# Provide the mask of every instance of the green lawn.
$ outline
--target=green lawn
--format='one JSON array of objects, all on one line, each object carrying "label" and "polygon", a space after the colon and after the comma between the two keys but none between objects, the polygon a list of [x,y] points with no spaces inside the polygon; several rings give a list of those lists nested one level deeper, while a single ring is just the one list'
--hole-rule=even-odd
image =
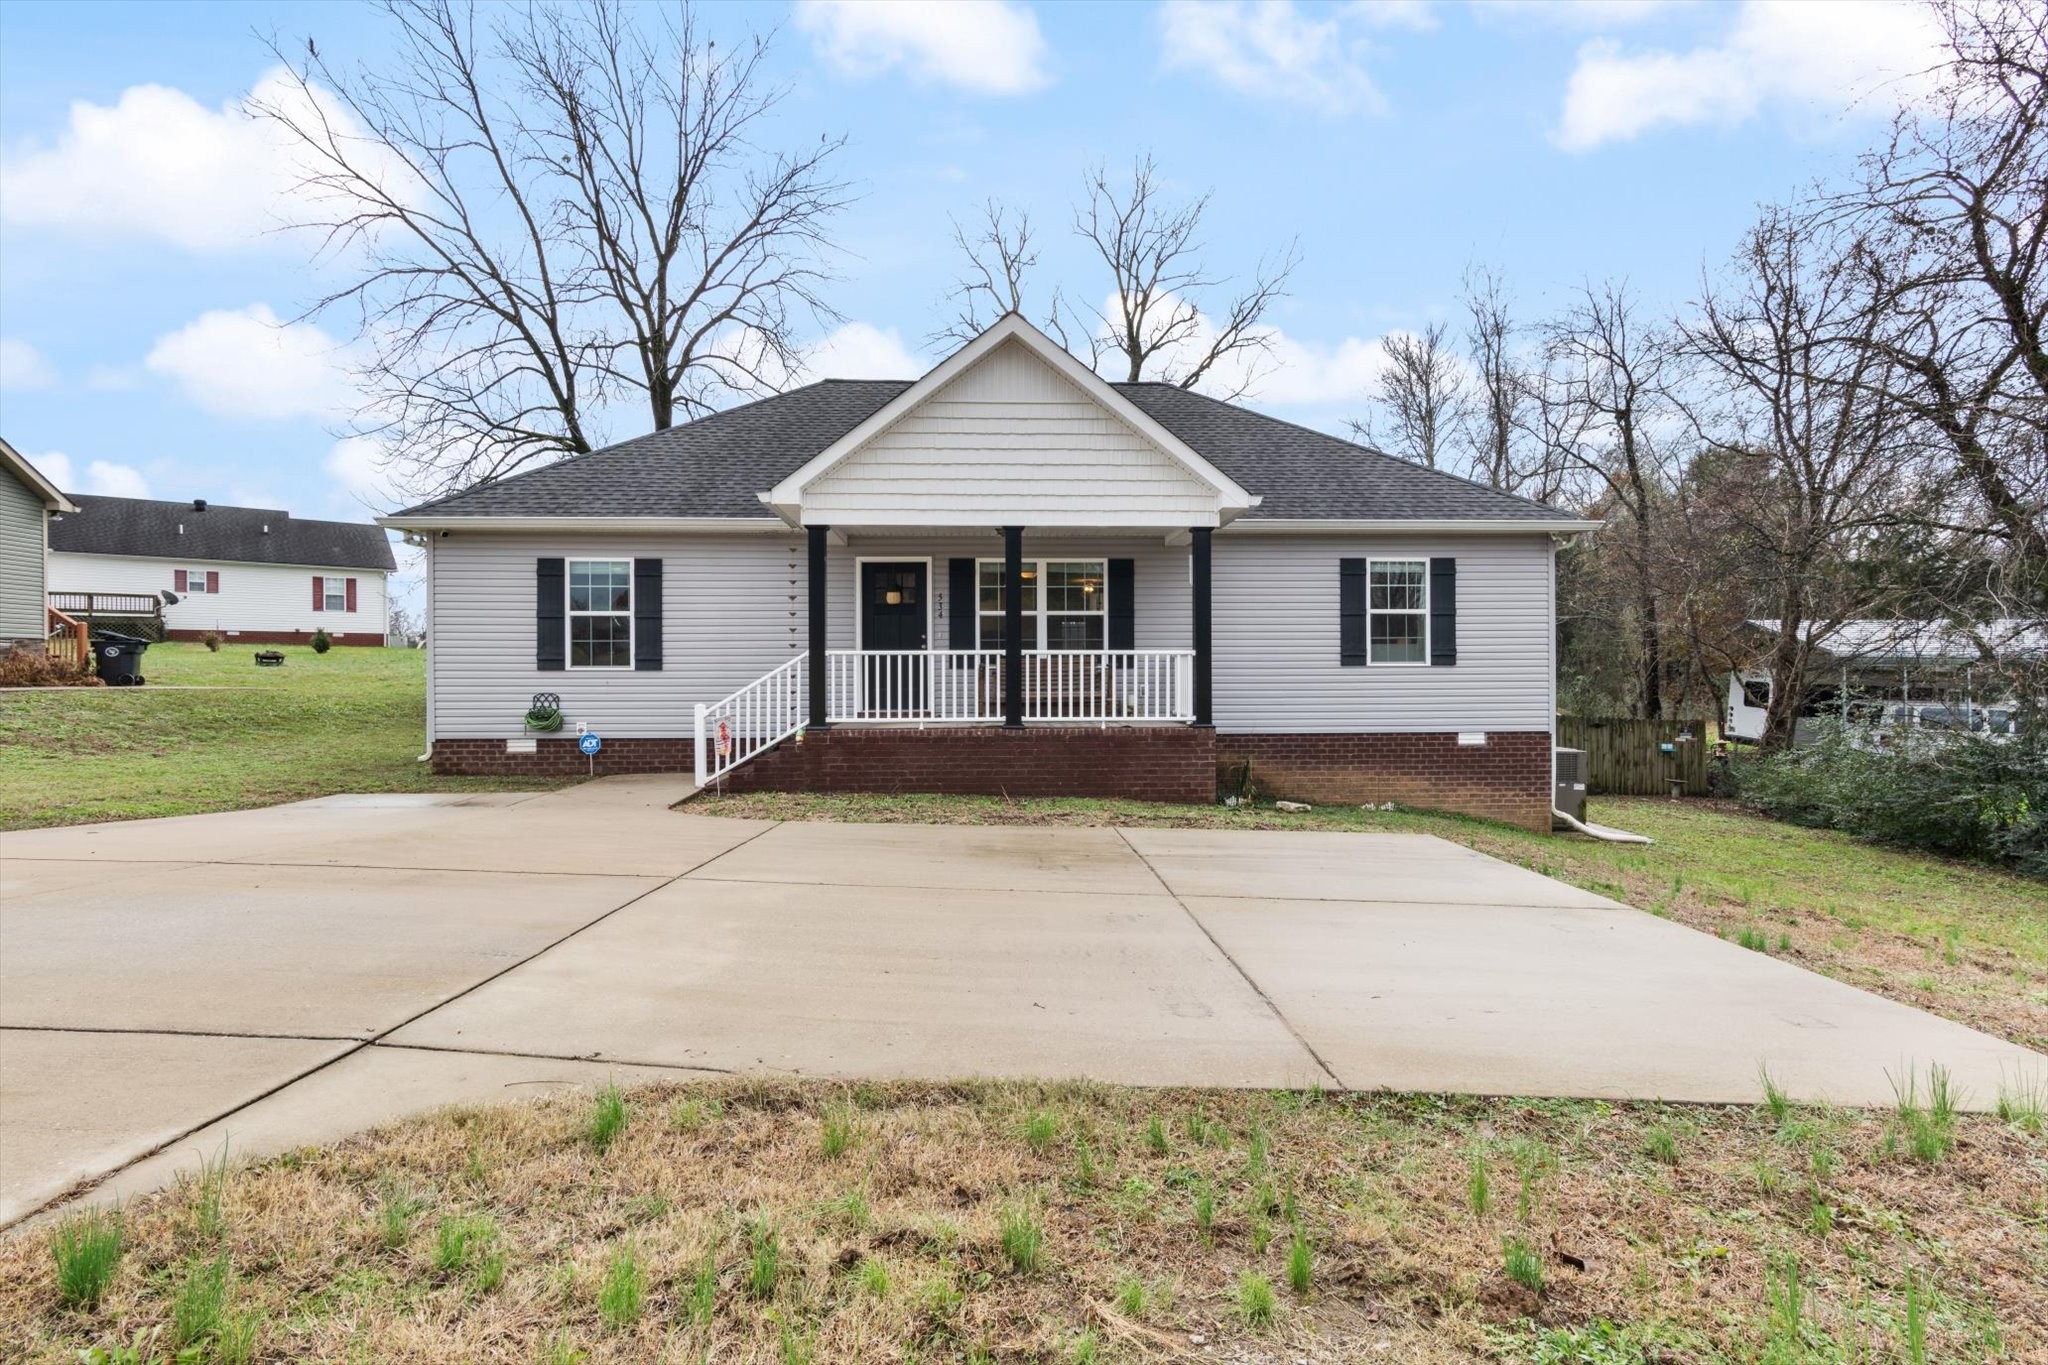
[{"label": "green lawn", "polygon": [[336,648],[322,656],[305,647],[281,647],[288,661],[282,668],[256,668],[251,646],[226,646],[216,655],[200,644],[154,645],[143,658],[148,685],[135,689],[80,688],[0,692],[0,829],[196,813],[265,805],[342,792],[499,789],[547,783],[435,777],[416,759],[424,747],[424,653],[401,649]]},{"label": "green lawn", "polygon": [[708,814],[788,819],[1400,831],[1434,834],[1706,931],[1761,944],[1761,950],[2041,1050],[2048,1050],[2048,884],[1980,866],[1876,847],[1837,833],[1781,824],[1714,802],[1602,798],[1591,813],[1599,822],[1652,836],[1654,846],[1610,844],[1574,837],[1547,836],[1484,821],[1437,814],[1330,807],[1294,815],[1270,808],[1179,807],[1120,801],[764,794],[723,798],[700,796],[688,808]]}]

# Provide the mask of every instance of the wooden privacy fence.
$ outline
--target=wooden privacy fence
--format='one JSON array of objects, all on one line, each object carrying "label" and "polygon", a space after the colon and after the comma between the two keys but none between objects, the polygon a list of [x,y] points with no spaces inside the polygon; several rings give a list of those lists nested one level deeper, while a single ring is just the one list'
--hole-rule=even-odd
[{"label": "wooden privacy fence", "polygon": [[[1620,795],[1669,795],[1673,779],[1681,782],[1684,795],[1708,795],[1708,724],[1703,720],[1594,719],[1561,715],[1556,718],[1556,745],[1586,751],[1589,792]],[[1660,746],[1672,745],[1670,753]]]}]

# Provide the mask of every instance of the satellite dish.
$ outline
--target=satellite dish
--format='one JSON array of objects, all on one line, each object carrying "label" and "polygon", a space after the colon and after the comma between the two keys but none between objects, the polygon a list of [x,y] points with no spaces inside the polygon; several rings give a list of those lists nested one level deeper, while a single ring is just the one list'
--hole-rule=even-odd
[{"label": "satellite dish", "polygon": [[169,590],[160,590],[159,595],[165,605],[174,605],[180,600],[178,594]]}]

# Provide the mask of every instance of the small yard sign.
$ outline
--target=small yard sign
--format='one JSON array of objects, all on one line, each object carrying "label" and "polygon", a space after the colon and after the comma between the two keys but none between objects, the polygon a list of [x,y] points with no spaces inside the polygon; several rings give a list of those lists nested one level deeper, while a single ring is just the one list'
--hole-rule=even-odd
[{"label": "small yard sign", "polygon": [[722,759],[730,755],[732,748],[732,737],[728,721],[722,718],[718,724],[716,734],[716,745],[718,756]]},{"label": "small yard sign", "polygon": [[601,738],[595,733],[586,733],[579,738],[579,750],[586,755],[595,755],[601,748]]}]

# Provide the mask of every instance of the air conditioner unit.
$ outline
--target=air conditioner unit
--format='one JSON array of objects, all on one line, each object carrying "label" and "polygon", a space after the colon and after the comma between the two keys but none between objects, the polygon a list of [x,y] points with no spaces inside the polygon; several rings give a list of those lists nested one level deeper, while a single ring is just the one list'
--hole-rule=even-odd
[{"label": "air conditioner unit", "polygon": [[1579,821],[1584,822],[1587,787],[1587,754],[1585,750],[1557,747],[1554,751],[1555,782],[1553,804],[1555,809]]}]

